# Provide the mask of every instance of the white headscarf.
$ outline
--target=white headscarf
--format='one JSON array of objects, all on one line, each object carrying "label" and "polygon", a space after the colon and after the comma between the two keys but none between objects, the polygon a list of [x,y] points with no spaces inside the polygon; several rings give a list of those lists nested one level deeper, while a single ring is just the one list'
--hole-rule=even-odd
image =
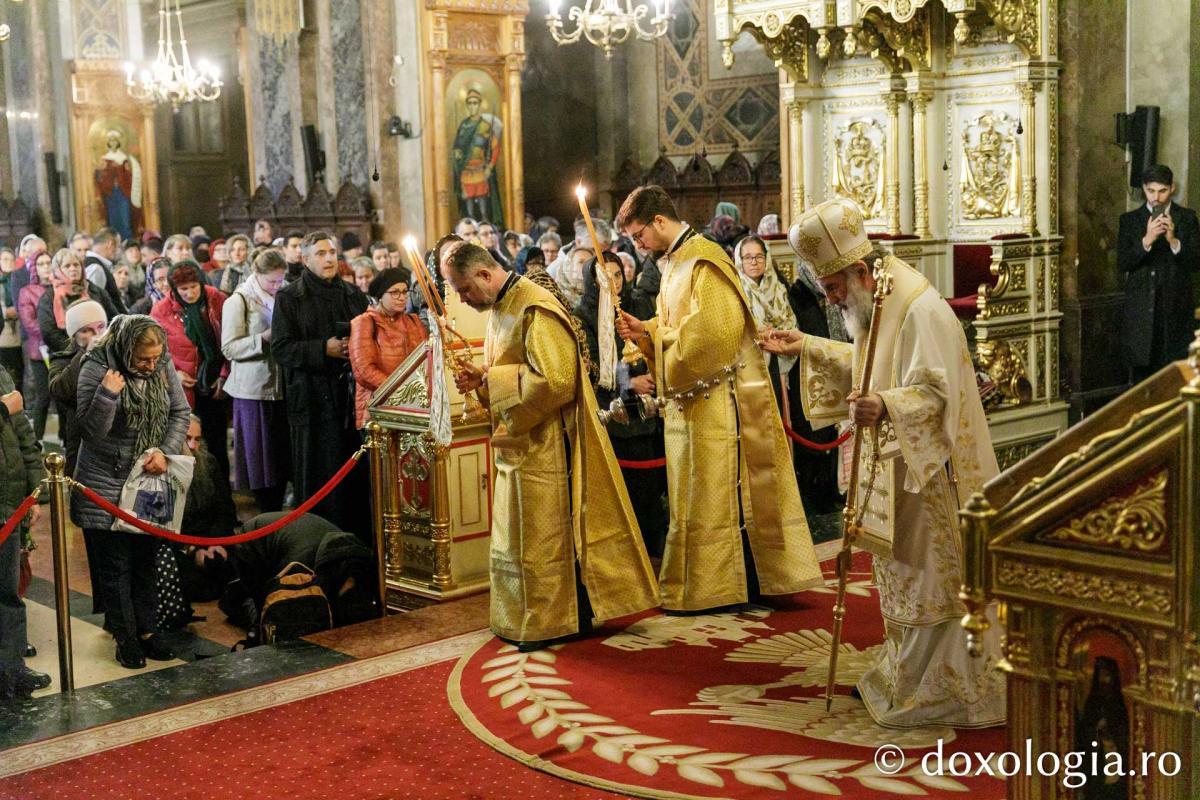
[{"label": "white headscarf", "polygon": [[270,326],[273,313],[275,298],[263,289],[258,281],[259,273],[252,271],[240,285],[236,288],[235,292],[244,296],[248,302],[252,301],[257,303],[262,309],[262,314],[268,327]]}]

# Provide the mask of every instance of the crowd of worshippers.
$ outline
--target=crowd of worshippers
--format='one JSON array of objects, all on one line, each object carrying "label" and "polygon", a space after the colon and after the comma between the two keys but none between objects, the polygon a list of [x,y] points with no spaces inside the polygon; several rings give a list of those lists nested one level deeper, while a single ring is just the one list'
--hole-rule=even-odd
[{"label": "crowd of worshippers", "polygon": [[[184,534],[219,537],[241,530],[232,490],[252,494],[259,522],[314,495],[361,446],[369,397],[428,335],[427,303],[393,243],[373,242],[366,248],[354,232],[277,232],[269,220],[258,220],[251,234],[211,240],[201,228],[163,238],[151,230],[124,242],[112,229],[77,234],[56,251],[38,236],[26,236],[16,252],[0,248],[0,296],[5,322],[0,340],[6,469],[1,510],[5,519],[43,476],[40,455],[50,408],[56,411],[67,473],[115,504],[136,462],[150,475],[166,471],[166,454],[193,455],[196,463],[181,530]],[[371,615],[376,585],[364,461],[304,519],[258,542],[231,547],[185,547],[146,535],[113,531],[114,517],[75,493],[70,518],[83,532],[95,606],[116,643],[116,661],[130,669],[175,656],[161,634],[191,621],[191,603],[217,600],[232,621],[254,631],[266,581],[302,551],[309,566],[337,577],[335,614],[341,622]],[[427,253],[427,267],[444,294],[438,254],[452,241],[465,240],[484,246],[499,265],[549,288],[573,317],[601,408],[623,395],[654,395],[654,377],[623,365],[619,385],[602,386],[598,372],[600,336],[617,334],[599,319],[602,292],[616,290],[621,308],[643,319],[654,317],[660,277],[653,257],[596,213],[594,223],[601,259],[582,218],[565,241],[555,218],[526,219],[527,232],[504,231],[490,222],[464,218]],[[781,237],[777,215],[765,216],[754,233],[741,224],[737,207],[723,202],[705,233],[733,255],[759,326],[830,334],[817,289],[801,280],[788,284],[772,263],[766,240]],[[662,422],[637,416],[608,428],[650,555],[661,556],[668,526],[667,489]],[[0,648],[4,696],[19,696],[50,681],[13,661],[29,654],[16,579],[34,544],[27,524],[0,549]],[[833,458],[796,448],[795,465],[804,495],[832,508],[836,500]],[[798,398],[795,360],[767,354],[777,398],[792,429],[819,441],[788,394]],[[321,542],[344,531],[355,536],[326,547]]]}]

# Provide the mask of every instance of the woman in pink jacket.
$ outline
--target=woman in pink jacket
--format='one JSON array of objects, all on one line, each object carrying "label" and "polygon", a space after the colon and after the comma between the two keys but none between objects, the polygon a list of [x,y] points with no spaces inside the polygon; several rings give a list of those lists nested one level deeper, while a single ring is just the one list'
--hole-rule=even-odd
[{"label": "woman in pink jacket", "polygon": [[25,383],[25,405],[30,415],[36,436],[39,441],[43,438],[50,401],[47,359],[41,353],[44,342],[38,317],[38,310],[41,299],[50,286],[52,257],[47,250],[39,249],[29,253],[26,259],[29,273],[29,283],[20,289],[17,300],[18,316],[25,333],[24,354],[29,366]]},{"label": "woman in pink jacket", "polygon": [[226,297],[220,290],[207,284],[201,267],[193,259],[184,259],[173,264],[168,274],[169,293],[152,307],[151,315],[166,331],[168,352],[179,375],[189,403],[200,420],[205,441],[220,465],[225,476],[229,476],[229,458],[227,444],[229,405],[223,386],[229,372],[229,365],[221,350],[221,328],[222,312]]},{"label": "woman in pink jacket", "polygon": [[428,332],[416,314],[406,313],[409,291],[409,272],[401,268],[389,268],[380,273],[370,284],[368,292],[378,303],[351,321],[349,355],[356,383],[356,425],[361,429],[367,422],[366,409],[372,394],[408,356],[424,342]]}]

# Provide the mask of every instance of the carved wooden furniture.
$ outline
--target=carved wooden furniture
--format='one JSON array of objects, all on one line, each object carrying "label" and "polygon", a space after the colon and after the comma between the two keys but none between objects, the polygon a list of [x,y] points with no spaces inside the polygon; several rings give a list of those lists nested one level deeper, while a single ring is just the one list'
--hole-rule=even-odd
[{"label": "carved wooden furniture", "polygon": [[704,153],[697,153],[681,168],[677,169],[673,161],[664,154],[644,173],[632,158],[624,161],[613,179],[614,206],[618,206],[631,191],[639,185],[654,184],[663,186],[671,195],[681,216],[698,230],[703,230],[713,218],[717,202],[734,202],[741,214],[740,224],[754,231],[762,216],[778,212],[778,196],[780,181],[778,154],[773,152],[765,154],[756,167],[752,167],[745,155],[735,149],[726,158],[719,169],[714,168]]},{"label": "carved wooden furniture", "polygon": [[318,182],[311,188],[307,197],[302,197],[290,179],[276,198],[263,181],[248,199],[236,177],[230,193],[220,200],[219,210],[223,236],[239,233],[250,235],[255,221],[264,218],[270,220],[280,236],[292,230],[309,231],[324,230],[339,236],[350,230],[358,235],[364,245],[374,239],[368,196],[348,180],[340,187],[335,197],[331,197],[323,183]]},{"label": "carved wooden furniture", "polygon": [[[430,430],[430,401],[434,376],[432,345],[427,343],[411,354],[376,391],[368,407],[369,419],[382,425],[382,469],[372,469],[373,496],[380,500],[375,514],[385,554],[384,567],[387,602],[390,609],[411,609],[488,589],[491,514],[492,462],[489,421],[462,422],[463,402],[448,371],[443,374],[454,429],[450,446],[438,446]],[[476,361],[481,360],[485,317],[460,303],[451,291],[446,307],[458,330],[472,343]]]},{"label": "carved wooden furniture", "polygon": [[[1030,739],[1033,753],[1085,751],[1093,740],[1112,751],[1128,738],[1125,765],[1138,771],[1121,796],[1151,800],[1200,797],[1200,762],[1194,757],[1200,741],[1200,331],[1190,361],[1169,366],[998,476],[961,511],[966,567],[962,595],[970,612],[962,624],[976,634],[985,623],[979,612],[989,600],[1001,600],[1006,635],[1004,668],[1008,671],[1008,749],[1021,753]],[[1018,800],[1066,800],[1077,796],[1057,779],[1035,774],[1009,777],[1009,797]],[[1179,754],[1179,774],[1167,776],[1173,765],[1154,759],[1144,771],[1142,753]]]}]

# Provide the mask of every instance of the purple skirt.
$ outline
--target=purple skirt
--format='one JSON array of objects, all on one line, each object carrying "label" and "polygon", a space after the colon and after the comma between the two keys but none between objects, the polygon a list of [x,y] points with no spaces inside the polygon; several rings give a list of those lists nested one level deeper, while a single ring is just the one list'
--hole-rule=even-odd
[{"label": "purple skirt", "polygon": [[234,458],[235,488],[242,491],[281,487],[285,486],[290,476],[290,434],[285,401],[267,401],[233,398]]}]

